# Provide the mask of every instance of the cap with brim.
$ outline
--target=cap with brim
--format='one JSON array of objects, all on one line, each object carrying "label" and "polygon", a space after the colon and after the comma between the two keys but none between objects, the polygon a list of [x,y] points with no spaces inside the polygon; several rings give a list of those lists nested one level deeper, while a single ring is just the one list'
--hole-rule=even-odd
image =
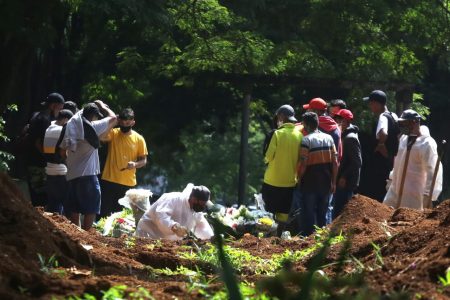
[{"label": "cap with brim", "polygon": [[386,104],[387,100],[387,96],[386,95],[383,91],[379,90],[373,90],[368,97],[364,97],[363,100],[364,101],[373,101],[378,102],[384,104]]},{"label": "cap with brim", "polygon": [[44,102],[41,102],[41,105],[47,105],[52,103],[56,103],[63,104],[65,103],[64,97],[61,94],[57,93],[52,93],[50,94],[49,94]]},{"label": "cap with brim", "polygon": [[404,121],[417,120],[422,120],[422,116],[418,113],[415,111],[411,109],[408,109],[403,112],[398,120],[400,122]]},{"label": "cap with brim", "polygon": [[327,108],[327,103],[321,98],[314,98],[307,104],[303,105],[303,108],[306,110],[311,109],[322,110],[326,110]]},{"label": "cap with brim", "polygon": [[95,114],[100,118],[103,118],[103,116],[100,111],[96,104],[94,103],[87,103],[83,108],[83,115],[86,114],[86,115]]},{"label": "cap with brim", "polygon": [[338,116],[350,121],[353,120],[353,115],[351,111],[346,109],[342,109],[335,113],[335,116]]},{"label": "cap with brim", "polygon": [[291,105],[283,105],[282,106],[278,108],[275,114],[278,115],[280,114],[281,115],[285,116],[289,121],[293,122],[297,122],[297,120],[295,117],[295,112]]}]

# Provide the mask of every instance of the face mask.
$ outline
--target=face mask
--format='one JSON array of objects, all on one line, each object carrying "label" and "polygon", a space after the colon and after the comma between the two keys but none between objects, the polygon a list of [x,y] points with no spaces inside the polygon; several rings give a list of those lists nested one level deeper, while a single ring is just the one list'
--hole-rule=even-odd
[{"label": "face mask", "polygon": [[403,125],[399,125],[399,129],[400,133],[408,136],[411,134],[411,130],[409,124],[401,124]]},{"label": "face mask", "polygon": [[206,206],[202,205],[196,203],[195,205],[194,203],[192,209],[196,212],[201,212],[205,210],[205,207]]},{"label": "face mask", "polygon": [[131,129],[133,127],[129,126],[119,126],[121,131],[124,133],[128,133]]}]

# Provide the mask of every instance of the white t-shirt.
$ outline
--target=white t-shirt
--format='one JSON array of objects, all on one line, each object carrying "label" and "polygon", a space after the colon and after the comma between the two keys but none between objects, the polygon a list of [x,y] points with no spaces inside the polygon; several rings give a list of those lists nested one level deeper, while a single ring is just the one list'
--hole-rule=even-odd
[{"label": "white t-shirt", "polygon": [[[387,117],[383,114],[380,114],[377,125],[376,132],[376,137],[378,140],[379,136],[380,130],[383,130],[387,136],[388,132],[388,121]],[[391,113],[394,120],[398,120],[398,116],[394,113]]]},{"label": "white t-shirt", "polygon": [[[96,149],[89,144],[86,140],[82,140],[77,142],[77,146],[75,152],[68,151],[68,156],[66,161],[68,170],[66,176],[66,180],[71,180],[83,176],[97,175],[100,174],[100,165],[98,153],[98,149]],[[98,137],[102,134],[108,129],[108,125],[110,119],[109,117],[96,121],[90,122],[95,131]]]}]

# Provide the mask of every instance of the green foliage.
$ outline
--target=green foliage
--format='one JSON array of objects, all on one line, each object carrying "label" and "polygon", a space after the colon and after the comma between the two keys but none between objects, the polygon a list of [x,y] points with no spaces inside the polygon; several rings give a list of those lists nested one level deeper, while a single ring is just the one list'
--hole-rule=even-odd
[{"label": "green foliage", "polygon": [[384,261],[382,255],[380,246],[372,242],[371,243],[372,247],[374,248],[374,252],[376,261],[376,264],[381,267],[382,266],[384,265]]},{"label": "green foliage", "polygon": [[59,265],[59,263],[54,254],[48,258],[48,260],[42,255],[39,253],[37,254],[40,267],[40,271],[41,271],[46,274],[51,275],[56,274],[54,275],[63,276],[66,274],[65,270],[58,269]]},{"label": "green foliage", "polygon": [[132,236],[128,236],[125,238],[124,245],[125,243],[125,248],[134,248],[136,244],[135,241],[136,243],[136,237]]},{"label": "green foliage", "polygon": [[[233,268],[239,272],[245,271],[260,275],[273,275],[281,269],[286,262],[297,262],[309,257],[324,246],[324,241],[326,241],[330,232],[326,229],[317,228],[315,238],[316,242],[311,246],[301,250],[292,251],[287,249],[282,254],[272,254],[271,257],[267,259],[252,255],[247,251],[243,249],[232,247],[228,245],[223,245],[224,254],[231,263]],[[201,251],[192,251],[194,250],[179,253],[180,257],[191,260],[199,260],[219,266],[219,262],[216,249],[211,244],[202,248]],[[330,245],[335,245],[346,241],[342,233],[330,238]]]},{"label": "green foliage", "polygon": [[70,296],[65,299],[69,300],[94,300],[98,299],[105,300],[119,300],[123,299],[138,300],[153,300],[155,299],[148,290],[142,287],[138,287],[135,291],[130,292],[128,287],[125,285],[117,285],[113,286],[106,291],[102,291],[102,295],[101,298],[97,298],[97,297],[93,295],[88,293],[84,293],[81,297],[79,296]]},{"label": "green foliage", "polygon": [[112,287],[106,291],[103,292],[102,300],[108,300],[123,299],[125,298],[125,294],[127,287],[126,285],[118,285]]},{"label": "green foliage", "polygon": [[260,292],[266,292],[268,295],[277,299],[312,299],[316,300],[321,299],[375,299],[409,299],[408,295],[402,294],[387,295],[381,296],[369,289],[364,281],[363,274],[346,274],[342,272],[342,267],[346,259],[349,244],[345,245],[336,262],[338,267],[334,270],[335,274],[331,276],[326,274],[323,270],[325,261],[332,242],[332,234],[323,242],[322,246],[310,260],[307,265],[307,271],[303,272],[297,272],[290,270],[289,264],[275,276],[264,279],[259,282],[257,286]]},{"label": "green foliage", "polygon": [[[169,187],[174,190],[184,187],[187,182],[201,183],[210,189],[215,199],[220,199],[226,203],[235,203],[236,192],[238,183],[240,133],[240,123],[236,118],[227,123],[226,133],[216,132],[214,123],[204,122],[198,131],[193,131],[185,130],[181,137],[181,141],[186,150],[173,158],[177,162],[180,167],[169,171]],[[253,194],[258,192],[260,188],[262,175],[264,171],[264,164],[261,150],[264,138],[260,124],[254,119],[250,122],[249,155],[249,170],[247,199],[253,199]]]},{"label": "green foliage", "polygon": [[440,276],[438,278],[441,284],[445,287],[450,286],[450,268],[448,268],[444,277]]},{"label": "green foliage", "polygon": [[[15,158],[12,154],[5,151],[0,150],[0,172],[5,172],[9,170],[9,165],[7,164]],[[6,134],[5,131],[5,125],[6,123],[3,117],[3,116],[0,115],[0,142],[9,142],[10,140]],[[18,109],[17,105],[15,104],[11,104],[7,106],[6,110],[9,111],[17,111]]]},{"label": "green foliage", "polygon": [[415,110],[417,112],[421,115],[425,121],[430,114],[430,108],[423,104],[423,94],[414,93],[413,96],[413,101],[411,105],[411,109]]}]

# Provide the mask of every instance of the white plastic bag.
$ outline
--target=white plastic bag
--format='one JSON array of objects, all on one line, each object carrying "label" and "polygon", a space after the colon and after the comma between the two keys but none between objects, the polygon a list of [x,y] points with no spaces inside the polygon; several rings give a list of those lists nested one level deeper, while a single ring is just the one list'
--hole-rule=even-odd
[{"label": "white plastic bag", "polygon": [[255,201],[257,209],[258,209],[265,212],[266,211],[265,208],[265,204],[261,193],[257,194],[254,194]]}]

